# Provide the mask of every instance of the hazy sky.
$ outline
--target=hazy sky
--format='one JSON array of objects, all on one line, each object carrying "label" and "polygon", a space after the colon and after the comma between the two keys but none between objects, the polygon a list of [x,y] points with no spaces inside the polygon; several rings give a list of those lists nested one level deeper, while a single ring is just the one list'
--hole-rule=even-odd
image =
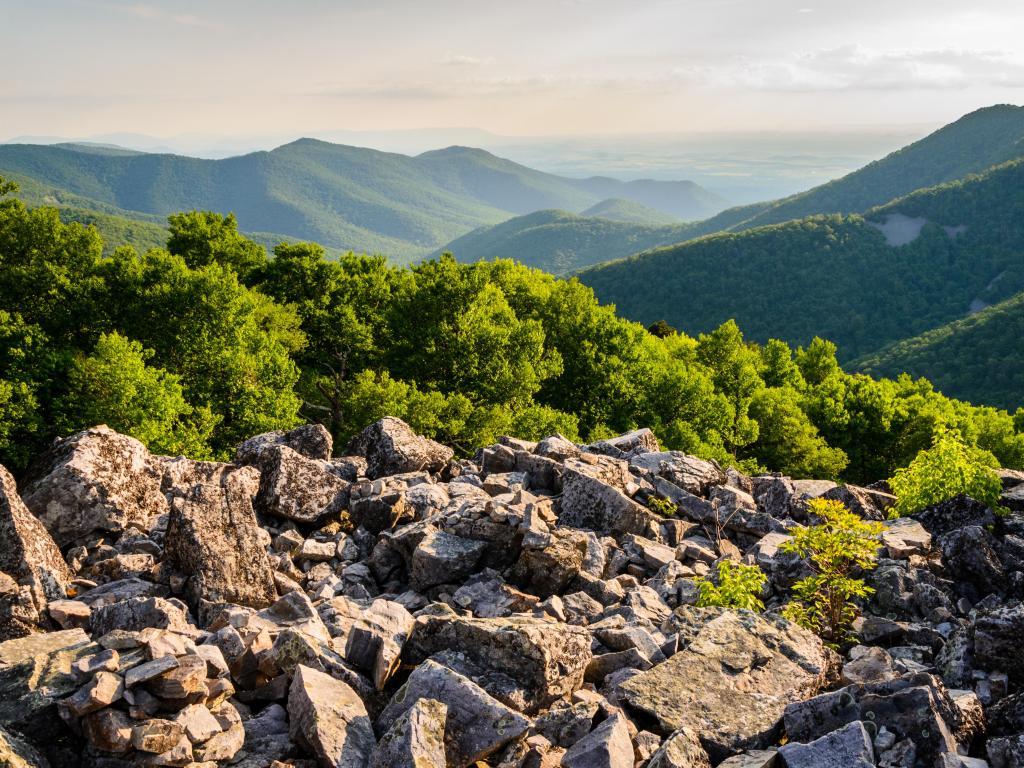
[{"label": "hazy sky", "polygon": [[1020,0],[339,0],[146,0],[0,0],[4,66],[0,71],[0,140],[21,134],[90,135],[129,130],[165,137],[183,133],[308,133],[338,129],[366,130],[471,126],[511,135],[791,129],[871,125],[939,125],[978,107],[999,102],[1024,103],[1024,2]]}]

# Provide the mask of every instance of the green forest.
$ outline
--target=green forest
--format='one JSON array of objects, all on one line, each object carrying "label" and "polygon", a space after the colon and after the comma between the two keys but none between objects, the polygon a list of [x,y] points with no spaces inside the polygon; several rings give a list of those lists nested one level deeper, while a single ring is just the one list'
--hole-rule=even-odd
[{"label": "green forest", "polygon": [[971,405],[942,396],[926,381],[874,379],[841,371],[833,343],[816,338],[796,350],[779,340],[750,344],[732,320],[693,338],[660,325],[655,334],[598,303],[591,288],[507,261],[460,264],[448,255],[410,267],[391,267],[384,258],[349,254],[332,261],[313,243],[279,244],[270,258],[262,246],[240,235],[234,217],[193,211],[169,217],[167,245],[141,253],[126,245],[105,258],[103,240],[94,227],[63,221],[54,207],[28,209],[6,182],[0,208],[0,403],[0,462],[19,473],[54,437],[101,422],[142,439],[157,453],[227,458],[237,443],[253,434],[313,420],[323,422],[340,442],[387,413],[467,454],[505,433],[533,439],[558,431],[573,439],[594,440],[640,426],[651,426],[664,446],[756,469],[866,482],[889,476],[916,456],[942,428],[954,428],[1004,466],[1024,467],[1024,414]]}]

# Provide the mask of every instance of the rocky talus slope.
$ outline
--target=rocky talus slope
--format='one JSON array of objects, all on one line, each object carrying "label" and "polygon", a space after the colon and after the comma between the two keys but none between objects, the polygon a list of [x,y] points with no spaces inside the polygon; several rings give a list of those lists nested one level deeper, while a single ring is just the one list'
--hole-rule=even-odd
[{"label": "rocky talus slope", "polygon": [[[778,548],[795,526],[808,523],[808,499],[837,498],[863,517],[882,520],[893,498],[882,490],[771,476],[750,477],[677,452],[663,452],[646,429],[585,447],[554,436],[535,444],[506,438],[467,461],[389,417],[367,428],[336,458],[328,434],[317,425],[255,437],[240,446],[232,464],[153,456],[137,441],[101,426],[60,440],[19,483],[0,470],[0,766],[373,767],[631,768],[1010,767],[1024,765],[1024,477],[1003,471],[1008,517],[962,497],[886,526],[871,583],[877,590],[856,627],[860,643],[841,656],[777,613],[806,564]],[[757,564],[768,574],[764,613],[697,607],[696,576],[710,573],[722,557]],[[679,513],[661,518],[645,504],[653,496],[672,501]]]}]

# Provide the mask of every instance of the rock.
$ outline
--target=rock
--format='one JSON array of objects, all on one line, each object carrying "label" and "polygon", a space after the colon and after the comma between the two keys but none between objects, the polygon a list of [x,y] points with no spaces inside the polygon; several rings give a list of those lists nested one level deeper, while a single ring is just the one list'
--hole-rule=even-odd
[{"label": "rock", "polygon": [[154,519],[167,512],[167,501],[161,489],[162,468],[140,441],[117,433],[106,426],[99,426],[57,441],[51,449],[38,460],[30,471],[31,480],[25,487],[22,494],[25,504],[41,521],[61,548],[83,542],[95,534],[120,533],[132,526],[146,532]]},{"label": "rock", "polygon": [[410,522],[416,518],[416,512],[405,491],[388,489],[381,480],[362,482],[352,487],[349,510],[353,523],[362,527],[374,534],[393,528],[403,521]]},{"label": "rock", "polygon": [[871,720],[878,725],[883,725],[899,739],[912,741],[917,758],[925,764],[931,764],[938,761],[943,753],[956,753],[957,746],[952,730],[957,716],[955,707],[938,679],[926,674],[921,674],[880,685],[873,685],[859,698],[859,705],[865,721]]},{"label": "rock", "polygon": [[513,678],[524,690],[526,711],[531,712],[572,693],[581,686],[585,670],[591,658],[589,633],[581,628],[520,617],[504,619],[473,619],[444,615],[419,615],[402,655],[411,663],[418,663],[441,651],[450,650],[462,653],[482,668],[503,673]]},{"label": "rock", "polygon": [[181,608],[167,600],[156,597],[151,598],[135,597],[99,607],[94,610],[92,616],[92,629],[95,636],[102,636],[115,630],[140,631],[147,628],[161,628],[190,634],[194,633],[194,629],[189,623],[185,613]]},{"label": "rock", "polygon": [[926,555],[931,548],[932,536],[919,521],[910,518],[901,518],[887,522],[881,537],[890,558],[895,559],[908,559],[912,554]]},{"label": "rock", "polygon": [[632,768],[634,761],[633,747],[625,718],[622,714],[614,714],[603,722],[589,734],[571,747],[562,758],[561,765],[567,768]]},{"label": "rock", "polygon": [[985,505],[967,496],[960,495],[948,500],[934,505],[913,515],[914,519],[921,523],[933,536],[940,536],[956,529],[971,525],[985,527],[993,524],[995,519],[993,512]]},{"label": "rock", "polygon": [[843,504],[846,508],[865,520],[880,521],[885,521],[887,510],[897,501],[894,496],[852,485],[843,484],[829,490],[822,494],[821,499],[836,500]]},{"label": "rock", "polygon": [[938,538],[947,572],[951,574],[962,594],[974,601],[989,594],[1004,592],[1006,583],[1006,574],[998,554],[995,538],[986,529],[976,525],[970,525],[947,532]]},{"label": "rock", "polygon": [[430,698],[447,706],[444,740],[448,764],[454,768],[464,768],[491,755],[526,732],[529,720],[488,695],[481,687],[467,678],[439,664],[428,660],[417,667],[378,718],[378,728],[385,730],[419,701]]},{"label": "rock", "polygon": [[783,714],[787,705],[814,695],[836,678],[838,658],[811,633],[783,619],[744,612],[726,612],[705,624],[687,648],[650,670],[630,678],[619,686],[621,694],[629,704],[656,717],[666,732],[688,727],[699,735],[713,762],[743,749],[770,747],[780,734]]},{"label": "rock", "polygon": [[331,459],[333,440],[329,431],[322,424],[309,424],[287,431],[277,431],[259,435],[245,441],[236,448],[235,463],[242,465],[257,463],[265,450],[273,446],[282,445],[309,459],[327,461]]},{"label": "rock", "polygon": [[91,714],[82,719],[81,724],[83,734],[90,744],[101,751],[115,753],[125,752],[132,747],[132,732],[134,723],[128,715],[114,708],[107,708]]},{"label": "rock", "polygon": [[688,729],[681,729],[669,736],[651,758],[646,768],[710,768],[710,763],[697,735]]},{"label": "rock", "polygon": [[646,536],[657,530],[657,515],[630,498],[618,487],[608,484],[607,478],[610,474],[620,485],[629,482],[625,463],[612,459],[606,459],[606,464],[594,466],[579,460],[568,460],[565,465],[562,480],[563,494],[561,500],[561,512],[558,519],[560,525],[597,531],[604,533],[635,533]]},{"label": "rock", "polygon": [[398,665],[402,648],[415,623],[414,618],[400,603],[386,600],[375,600],[353,625],[348,633],[344,657],[355,667],[369,674],[377,689],[381,690]]},{"label": "rock", "polygon": [[388,475],[425,470],[431,472],[439,472],[455,454],[451,449],[427,438],[415,434],[405,422],[393,417],[386,417],[367,427],[351,440],[346,452],[367,458],[367,476],[372,479]]},{"label": "rock", "polygon": [[395,721],[381,738],[370,760],[369,768],[396,768],[403,765],[412,768],[443,768],[447,765],[444,742],[447,706],[439,701],[420,698]]},{"label": "rock", "polygon": [[1021,652],[1021,638],[1024,638],[1024,605],[1018,604],[1013,606],[1005,606],[991,612],[979,615],[975,621],[973,634],[974,646],[974,662],[977,667],[990,671],[1003,671],[1015,685],[1024,685],[1024,656]]},{"label": "rock", "polygon": [[42,523],[26,508],[19,495],[13,478],[5,468],[0,465],[0,570],[13,580],[11,599],[0,600],[0,639],[25,635],[40,621],[49,601],[57,601],[64,598],[72,575],[56,544]]},{"label": "rock", "polygon": [[296,670],[288,695],[288,710],[291,737],[308,747],[322,765],[340,768],[365,768],[376,746],[372,725],[363,702],[347,684],[328,675],[301,665]]},{"label": "rock", "polygon": [[441,531],[431,531],[421,540],[412,553],[410,571],[410,586],[415,590],[421,592],[433,586],[444,583],[458,583],[474,572],[487,546],[486,542],[467,539]]},{"label": "rock", "polygon": [[50,768],[50,764],[33,745],[0,727],[0,765],[4,768]]},{"label": "rock", "polygon": [[192,704],[185,707],[174,716],[173,721],[181,726],[191,742],[195,744],[205,742],[222,731],[222,727],[218,721],[204,704]]},{"label": "rock", "polygon": [[781,768],[781,761],[777,760],[777,752],[774,750],[752,750],[729,758],[723,762],[719,764],[718,768]]},{"label": "rock", "polygon": [[632,470],[653,477],[663,478],[679,488],[697,496],[707,496],[713,486],[724,484],[726,475],[715,462],[707,461],[675,451],[649,452],[632,456],[629,460],[629,465]]},{"label": "rock", "polygon": [[560,527],[552,531],[545,546],[538,548],[524,548],[508,577],[511,583],[543,599],[556,595],[561,595],[582,570],[584,561],[587,555],[587,539],[577,531]]},{"label": "rock", "polygon": [[168,669],[146,682],[146,687],[150,693],[164,700],[186,703],[196,694],[206,695],[205,681],[206,677],[206,661],[197,655],[190,654],[181,656],[176,659],[177,663],[173,668]]},{"label": "rock", "polygon": [[97,673],[92,680],[71,696],[61,701],[59,705],[61,709],[65,710],[75,717],[79,718],[108,706],[121,698],[124,693],[124,683],[122,677],[114,673],[101,671]]},{"label": "rock", "polygon": [[246,468],[226,475],[222,485],[195,485],[184,499],[176,499],[172,506],[164,546],[166,559],[175,571],[186,576],[184,592],[195,606],[204,603],[229,603],[259,608],[269,606],[277,597],[273,574],[247,488],[256,481],[255,469]]},{"label": "rock", "polygon": [[857,721],[808,744],[790,743],[781,746],[778,753],[787,768],[874,768],[875,764],[872,740],[861,721]]},{"label": "rock", "polygon": [[141,683],[151,680],[168,671],[178,667],[178,659],[172,655],[165,655],[131,668],[125,673],[125,686],[130,689]]},{"label": "rock", "polygon": [[152,719],[135,726],[132,730],[132,744],[135,749],[144,752],[156,754],[164,753],[174,749],[185,735],[185,730],[180,724],[164,719]]},{"label": "rock", "polygon": [[892,657],[883,648],[858,646],[851,651],[850,661],[843,665],[842,672],[842,683],[847,684],[860,684],[886,681],[895,679],[898,675],[894,667]]},{"label": "rock", "polygon": [[255,507],[261,513],[302,523],[312,524],[340,511],[348,501],[349,483],[333,472],[328,462],[308,458],[284,445],[272,445],[261,452],[259,456],[261,479]]}]

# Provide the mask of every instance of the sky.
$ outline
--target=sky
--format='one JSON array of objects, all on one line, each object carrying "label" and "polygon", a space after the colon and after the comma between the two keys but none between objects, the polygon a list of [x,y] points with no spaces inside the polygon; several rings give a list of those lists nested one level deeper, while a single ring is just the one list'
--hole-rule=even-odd
[{"label": "sky", "polygon": [[21,135],[86,137],[113,133],[300,136],[332,131],[412,130],[458,126],[510,136],[588,135],[840,130],[942,125],[976,108],[996,103],[1024,104],[1024,4],[1021,0],[447,0],[180,0],[0,0],[4,66],[0,71],[0,141]]}]

